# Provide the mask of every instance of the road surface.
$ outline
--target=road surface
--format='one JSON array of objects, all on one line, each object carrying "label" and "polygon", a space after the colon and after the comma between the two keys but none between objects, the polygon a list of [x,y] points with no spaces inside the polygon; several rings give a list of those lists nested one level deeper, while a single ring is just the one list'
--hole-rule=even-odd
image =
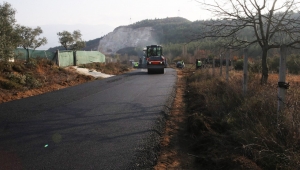
[{"label": "road surface", "polygon": [[165,116],[168,114],[168,109],[171,105],[175,93],[176,71],[167,67],[164,74],[147,74],[147,70],[140,69],[125,74],[91,82],[76,86],[40,95],[5,103],[0,104],[0,169],[23,169],[27,170],[40,169],[138,169],[149,169],[154,165],[159,147],[159,139],[163,128]]}]

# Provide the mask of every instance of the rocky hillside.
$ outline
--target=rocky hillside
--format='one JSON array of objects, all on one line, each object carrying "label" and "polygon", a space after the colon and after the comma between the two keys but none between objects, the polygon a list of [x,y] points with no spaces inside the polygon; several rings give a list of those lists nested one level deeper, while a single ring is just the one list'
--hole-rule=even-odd
[{"label": "rocky hillside", "polygon": [[178,17],[174,17],[172,18],[159,19],[149,20],[143,20],[128,26],[121,26],[117,28],[112,32],[103,37],[100,41],[99,46],[99,51],[105,54],[117,54],[115,53],[124,54],[135,54],[139,52],[143,48],[147,45],[156,44],[181,43],[188,42],[198,30],[202,22],[200,21],[192,22],[186,19]]},{"label": "rocky hillside", "polygon": [[134,29],[135,28],[129,27],[118,27],[112,32],[108,34],[100,40],[98,50],[103,53],[106,54],[114,54],[121,50],[125,48],[134,47],[146,46],[148,44],[157,44],[156,35],[152,27],[142,27]]}]

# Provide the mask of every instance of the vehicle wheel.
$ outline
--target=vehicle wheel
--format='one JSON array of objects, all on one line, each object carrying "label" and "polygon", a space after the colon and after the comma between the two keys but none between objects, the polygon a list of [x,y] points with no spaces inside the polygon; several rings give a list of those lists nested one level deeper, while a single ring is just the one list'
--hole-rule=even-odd
[{"label": "vehicle wheel", "polygon": [[160,74],[164,74],[164,68],[160,70]]},{"label": "vehicle wheel", "polygon": [[152,70],[150,69],[148,69],[148,74],[152,74]]}]

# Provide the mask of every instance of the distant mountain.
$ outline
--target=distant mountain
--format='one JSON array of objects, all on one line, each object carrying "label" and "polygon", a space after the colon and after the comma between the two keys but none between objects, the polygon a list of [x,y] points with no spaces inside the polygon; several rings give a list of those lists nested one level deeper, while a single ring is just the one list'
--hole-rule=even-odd
[{"label": "distant mountain", "polygon": [[193,38],[194,34],[199,31],[199,26],[203,23],[202,21],[198,21],[192,22],[184,18],[178,17],[172,17],[170,18],[161,19],[147,20],[143,20],[128,26],[134,29],[136,29],[142,27],[152,27],[155,32],[157,36],[157,40],[160,44],[173,43],[180,43],[187,42],[192,38]]}]

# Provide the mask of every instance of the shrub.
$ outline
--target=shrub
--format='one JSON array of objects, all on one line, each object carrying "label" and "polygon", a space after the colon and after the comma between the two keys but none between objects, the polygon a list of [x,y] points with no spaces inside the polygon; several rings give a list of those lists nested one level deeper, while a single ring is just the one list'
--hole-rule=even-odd
[{"label": "shrub", "polygon": [[26,74],[26,86],[30,88],[37,88],[42,86],[42,84],[35,78],[30,74]]},{"label": "shrub", "polygon": [[252,63],[250,64],[249,65],[249,71],[254,73],[258,73],[261,72],[262,69],[260,61],[256,60]]},{"label": "shrub", "polygon": [[12,67],[13,70],[18,72],[21,73],[25,71],[26,69],[24,65],[24,64],[19,63],[15,63]]},{"label": "shrub", "polygon": [[37,64],[37,59],[31,58],[28,59],[30,60],[26,63],[26,67],[29,68],[36,68]]},{"label": "shrub", "polygon": [[54,62],[46,58],[39,58],[39,57],[35,59],[36,61],[36,65],[45,66],[51,65],[50,66],[54,65]]},{"label": "shrub", "polygon": [[9,90],[14,89],[19,89],[22,87],[20,85],[12,81],[8,81],[0,80],[0,87],[3,87],[1,88]]},{"label": "shrub", "polygon": [[[299,74],[300,72],[300,68],[299,70],[300,64],[300,57],[296,55],[289,55],[291,56],[287,56],[286,63],[287,68],[289,71],[289,73],[295,74]],[[271,71],[275,71],[277,73],[279,72],[280,62],[280,57],[278,56],[274,56],[276,57],[268,58],[268,62],[269,70]]]},{"label": "shrub", "polygon": [[270,71],[275,71],[277,74],[279,71],[279,63],[280,61],[278,56],[275,56],[271,58],[268,58],[267,62],[268,60],[268,66]]},{"label": "shrub", "polygon": [[299,74],[300,72],[300,57],[298,56],[292,55],[293,56],[289,56],[287,59],[287,67],[289,71],[289,73],[295,74]]},{"label": "shrub", "polygon": [[128,66],[124,65],[121,65],[120,67],[120,71],[121,73],[129,71],[129,70]]},{"label": "shrub", "polygon": [[244,62],[241,58],[240,60],[237,60],[234,64],[234,69],[237,70],[243,70],[243,66]]},{"label": "shrub", "polygon": [[9,73],[9,75],[8,73],[6,77],[10,80],[10,81],[24,85],[26,84],[26,76],[24,75],[19,74],[15,73]]},{"label": "shrub", "polygon": [[[207,77],[204,73],[196,73],[188,77],[188,87],[186,96],[187,104],[187,110],[190,115],[188,121],[188,129],[193,137],[194,141],[191,145],[197,152],[198,161],[202,164],[206,164],[213,165],[214,169],[226,167],[220,163],[233,155],[239,155],[251,160],[264,169],[298,169],[300,159],[299,155],[300,149],[299,145],[300,141],[300,136],[299,127],[300,121],[299,110],[300,90],[296,88],[289,90],[287,95],[286,108],[281,114],[277,115],[277,89],[272,85],[277,83],[277,79],[270,79],[271,83],[264,86],[258,86],[256,79],[249,79],[248,92],[248,96],[242,96],[240,78],[231,77],[229,84],[221,78],[215,78]],[[291,84],[297,85],[300,83],[291,81]],[[230,153],[226,154],[230,149]]]},{"label": "shrub", "polygon": [[3,72],[12,72],[13,71],[12,67],[12,63],[3,61],[0,61],[0,71]]}]

